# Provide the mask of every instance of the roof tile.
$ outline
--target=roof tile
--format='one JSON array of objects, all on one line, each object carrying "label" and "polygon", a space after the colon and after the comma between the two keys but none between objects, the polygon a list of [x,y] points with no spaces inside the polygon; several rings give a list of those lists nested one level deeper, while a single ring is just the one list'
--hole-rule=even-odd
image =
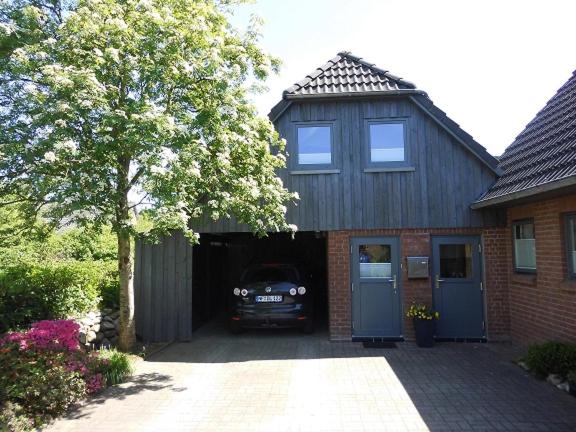
[{"label": "roof tile", "polygon": [[502,175],[479,201],[483,201],[522,191],[529,188],[560,180],[576,174],[576,70],[571,77],[548,102],[545,106],[516,138],[499,159]]},{"label": "roof tile", "polygon": [[380,92],[416,89],[415,85],[369,63],[347,52],[342,52],[318,68],[304,79],[284,91],[284,95],[295,95],[334,94],[343,93]]}]

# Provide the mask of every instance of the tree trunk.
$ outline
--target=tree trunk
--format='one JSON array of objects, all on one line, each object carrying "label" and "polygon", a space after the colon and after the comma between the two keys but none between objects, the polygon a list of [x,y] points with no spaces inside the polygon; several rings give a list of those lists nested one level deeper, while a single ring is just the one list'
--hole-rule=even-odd
[{"label": "tree trunk", "polygon": [[134,314],[135,310],[134,301],[133,270],[133,261],[131,251],[131,241],[130,234],[123,232],[119,232],[117,236],[118,238],[118,258],[119,270],[120,292],[120,317],[119,340],[119,346],[122,351],[133,351],[136,342],[135,327],[135,319]]},{"label": "tree trunk", "polygon": [[128,197],[128,193],[130,189],[128,177],[130,162],[129,157],[123,156],[118,158],[119,169],[118,172],[118,200],[116,214],[116,230],[118,242],[118,261],[120,288],[120,297],[119,299],[120,311],[119,346],[122,351],[133,351],[136,343],[135,324],[135,311],[133,277],[133,262],[131,250],[131,234],[128,228],[131,224]]}]

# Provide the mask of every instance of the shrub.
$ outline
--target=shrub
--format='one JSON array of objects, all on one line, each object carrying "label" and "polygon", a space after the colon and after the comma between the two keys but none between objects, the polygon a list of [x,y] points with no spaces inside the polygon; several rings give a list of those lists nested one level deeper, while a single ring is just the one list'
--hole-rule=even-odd
[{"label": "shrub", "polygon": [[115,267],[109,262],[85,261],[87,262],[41,263],[22,263],[0,270],[0,334],[10,329],[27,326],[32,322],[45,319],[57,319],[78,316],[96,308],[101,300],[101,291],[105,290],[108,301],[112,301],[114,286],[118,282]]},{"label": "shrub", "polygon": [[0,431],[5,432],[28,432],[34,430],[34,422],[30,419],[21,405],[10,402],[5,402],[0,408]]},{"label": "shrub", "polygon": [[[34,421],[36,427],[47,419],[61,415],[72,405],[78,402],[88,394],[96,393],[105,387],[106,378],[101,371],[109,367],[109,361],[101,359],[99,352],[87,352],[80,348],[77,340],[79,327],[75,322],[67,320],[37,322],[29,331],[10,333],[0,340],[0,388],[3,394],[2,398],[21,407],[21,411]],[[5,413],[13,422],[15,417],[9,413]]]},{"label": "shrub", "polygon": [[528,352],[525,358],[526,364],[531,371],[540,377],[545,377],[550,374],[557,374],[566,377],[570,370],[576,369],[576,345],[558,342],[548,342],[541,344],[533,345],[528,348]]},{"label": "shrub", "polygon": [[129,357],[125,354],[114,349],[101,349],[99,352],[99,356],[101,360],[101,372],[106,381],[106,385],[114,385],[122,382],[133,373],[133,369]]}]

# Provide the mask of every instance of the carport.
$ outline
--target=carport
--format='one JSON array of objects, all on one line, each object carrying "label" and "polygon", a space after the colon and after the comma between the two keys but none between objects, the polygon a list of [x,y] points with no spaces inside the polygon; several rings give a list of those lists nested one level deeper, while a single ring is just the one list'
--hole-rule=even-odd
[{"label": "carport", "polygon": [[197,329],[210,322],[226,322],[229,316],[232,291],[237,286],[244,271],[249,265],[259,263],[288,263],[297,265],[309,273],[313,286],[309,287],[314,293],[316,329],[327,328],[327,258],[326,235],[322,232],[298,232],[293,237],[287,233],[271,233],[267,237],[259,238],[249,233],[234,232],[228,233],[201,233],[199,244],[191,247],[181,233],[175,232],[172,236],[163,238],[157,245],[139,241],[136,245],[135,290],[137,335],[146,341],[187,341]]}]

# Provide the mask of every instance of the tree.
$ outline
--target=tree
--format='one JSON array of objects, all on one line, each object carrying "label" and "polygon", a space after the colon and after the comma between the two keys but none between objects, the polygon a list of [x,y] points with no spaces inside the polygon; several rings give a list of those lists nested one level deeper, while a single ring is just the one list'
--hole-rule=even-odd
[{"label": "tree", "polygon": [[285,189],[274,171],[285,165],[284,144],[268,119],[259,118],[254,107],[248,103],[249,85],[253,77],[263,81],[279,62],[258,48],[257,21],[241,34],[228,23],[235,2],[222,0],[82,0],[70,6],[54,0],[0,2],[0,198],[7,197],[2,204],[16,203],[27,217],[22,223],[24,230],[40,217],[54,227],[64,224],[97,226],[111,225],[117,237],[121,293],[120,348],[130,349],[135,341],[131,240],[135,233],[130,210],[143,205],[152,226],[151,234],[165,233],[172,229],[182,229],[192,242],[199,238],[191,228],[193,220],[206,216],[215,219],[234,216],[260,236],[270,231],[296,230],[285,222],[286,203],[298,197]]}]

